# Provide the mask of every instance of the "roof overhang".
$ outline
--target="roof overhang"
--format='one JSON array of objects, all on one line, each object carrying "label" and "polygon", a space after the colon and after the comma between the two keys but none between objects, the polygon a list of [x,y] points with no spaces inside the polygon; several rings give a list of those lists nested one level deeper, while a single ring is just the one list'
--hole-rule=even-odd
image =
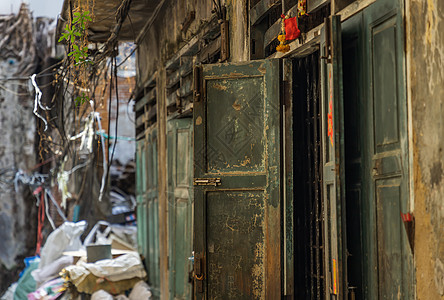
[{"label": "roof overhang", "polygon": [[[93,42],[102,43],[107,41],[115,27],[117,23],[116,16],[119,7],[123,2],[129,0],[96,0],[91,2],[90,7],[90,11],[93,12],[93,22],[89,23],[88,41]],[[138,36],[155,12],[157,7],[162,4],[163,0],[131,0],[130,7],[128,14],[118,32],[118,41],[135,41]],[[72,0],[64,0],[60,19],[58,20],[57,29],[57,37],[60,36],[61,32],[65,26],[65,24],[69,18],[71,11],[71,3],[75,2]],[[94,8],[92,6],[94,2]]]}]

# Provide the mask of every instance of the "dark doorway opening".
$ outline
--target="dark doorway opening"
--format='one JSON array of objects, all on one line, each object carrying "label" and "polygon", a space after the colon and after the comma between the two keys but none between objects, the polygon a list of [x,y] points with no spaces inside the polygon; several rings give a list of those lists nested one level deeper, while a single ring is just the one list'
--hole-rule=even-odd
[{"label": "dark doorway opening", "polygon": [[319,50],[305,57],[293,60],[293,133],[294,139],[293,143],[294,179],[294,240],[295,282],[294,299],[320,299],[325,297],[324,237],[323,216],[324,209],[322,198],[322,166],[321,125],[321,102],[320,59]]},{"label": "dark doorway opening", "polygon": [[344,124],[345,147],[346,199],[346,221],[347,255],[347,282],[350,298],[359,299],[365,299],[363,288],[363,233],[362,214],[363,210],[362,195],[362,144],[361,135],[362,131],[361,124],[363,118],[361,108],[363,99],[362,80],[362,71],[361,38],[357,31],[359,25],[360,17],[356,16],[344,24],[342,35],[343,77]]}]

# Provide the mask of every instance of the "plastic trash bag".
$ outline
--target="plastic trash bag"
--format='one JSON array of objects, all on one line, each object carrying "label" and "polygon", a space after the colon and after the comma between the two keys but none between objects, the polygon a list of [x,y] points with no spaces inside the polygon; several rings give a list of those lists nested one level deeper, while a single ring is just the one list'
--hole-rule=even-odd
[{"label": "plastic trash bag", "polygon": [[64,251],[77,251],[82,247],[82,243],[80,239],[81,234],[83,233],[87,225],[86,221],[81,221],[76,223],[70,222],[65,222],[48,236],[46,242],[41,251],[41,260],[39,265],[39,269],[42,269],[49,264],[54,261],[58,259],[62,256]]},{"label": "plastic trash bag", "polygon": [[94,263],[84,263],[80,265],[67,266],[65,270],[69,273],[70,280],[76,285],[83,280],[87,275],[92,274],[98,278],[102,278],[106,277],[108,281],[117,281],[134,278],[134,277],[143,278],[147,275],[141,260],[137,252],[131,252],[113,259],[106,259],[98,261]]},{"label": "plastic trash bag", "polygon": [[99,290],[95,292],[94,292],[91,297],[91,300],[113,300],[113,296],[107,292],[103,290]]},{"label": "plastic trash bag", "polygon": [[38,260],[33,260],[35,261],[30,262],[29,266],[25,269],[25,271],[20,279],[19,279],[17,287],[14,293],[14,300],[25,300],[29,299],[27,297],[28,293],[35,291],[36,287],[36,283],[34,279],[31,274],[32,271],[38,268],[39,262]]},{"label": "plastic trash bag", "polygon": [[146,300],[151,299],[151,295],[152,295],[150,288],[147,283],[143,281],[139,281],[133,288],[130,294],[129,295],[129,300]]},{"label": "plastic trash bag", "polygon": [[59,273],[63,268],[67,266],[72,265],[74,260],[72,256],[63,256],[48,264],[41,269],[37,269],[33,271],[31,273],[36,282],[36,285],[38,289],[43,283],[44,283],[53,278],[58,277],[59,277]]},{"label": "plastic trash bag", "polygon": [[64,280],[61,278],[57,278],[52,280],[51,280],[43,284],[40,288],[33,292],[28,294],[28,300],[54,300],[58,298],[65,290],[64,284]]}]

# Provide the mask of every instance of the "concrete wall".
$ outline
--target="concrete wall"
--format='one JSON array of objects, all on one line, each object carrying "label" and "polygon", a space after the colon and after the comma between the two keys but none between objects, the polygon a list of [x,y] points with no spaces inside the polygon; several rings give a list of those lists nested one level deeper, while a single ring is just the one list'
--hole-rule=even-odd
[{"label": "concrete wall", "polygon": [[[34,148],[36,128],[36,122],[32,111],[34,102],[33,93],[30,88],[28,79],[20,80],[5,80],[5,78],[30,76],[32,71],[35,60],[35,40],[33,39],[32,20],[26,6],[22,6],[19,15],[6,16],[0,22],[0,41],[5,44],[0,46],[0,183],[0,293],[12,282],[18,278],[18,272],[23,264],[22,259],[26,256],[32,254],[32,250],[35,245],[36,237],[35,198],[31,195],[28,187],[20,186],[16,192],[12,181],[18,169],[29,170],[34,166],[36,157]],[[8,30],[12,24],[18,22],[14,30]]]},{"label": "concrete wall", "polygon": [[407,3],[407,24],[406,28],[407,42],[407,62],[408,68],[409,96],[411,103],[411,109],[413,168],[414,211],[416,224],[415,241],[415,254],[417,293],[417,299],[444,299],[444,171],[444,43],[444,1],[438,0],[411,0]]}]

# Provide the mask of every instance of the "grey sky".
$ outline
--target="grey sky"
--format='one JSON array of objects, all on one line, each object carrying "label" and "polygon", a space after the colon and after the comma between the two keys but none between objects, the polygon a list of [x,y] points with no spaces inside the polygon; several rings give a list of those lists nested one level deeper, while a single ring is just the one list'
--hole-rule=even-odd
[{"label": "grey sky", "polygon": [[20,6],[22,2],[28,3],[33,14],[34,17],[45,16],[49,17],[56,18],[60,12],[63,4],[63,0],[23,0],[25,1],[19,0],[0,0],[0,14],[10,14],[12,6],[12,13],[17,13]]}]

